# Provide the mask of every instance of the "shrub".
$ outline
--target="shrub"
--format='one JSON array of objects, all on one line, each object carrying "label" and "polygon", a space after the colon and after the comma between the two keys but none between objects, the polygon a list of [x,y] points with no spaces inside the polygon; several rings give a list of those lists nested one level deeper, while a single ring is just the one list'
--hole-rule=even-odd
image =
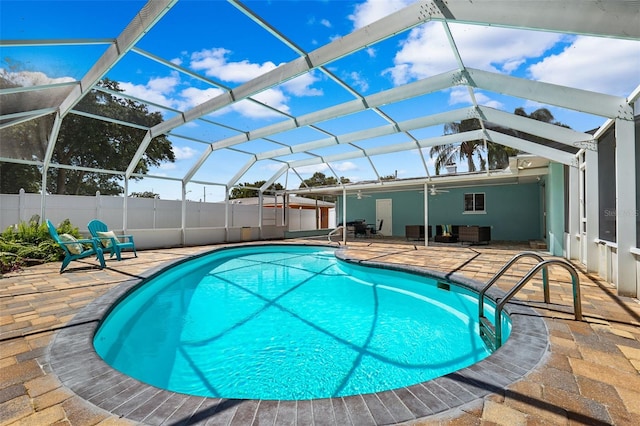
[{"label": "shrub", "polygon": [[[31,219],[8,227],[0,236],[0,272],[4,273],[17,270],[35,264],[62,260],[64,256],[63,250],[58,245],[50,236],[46,224],[41,224],[39,215],[34,215]],[[77,228],[71,225],[69,219],[65,219],[58,227],[58,232],[71,234],[78,238],[82,238]]]}]

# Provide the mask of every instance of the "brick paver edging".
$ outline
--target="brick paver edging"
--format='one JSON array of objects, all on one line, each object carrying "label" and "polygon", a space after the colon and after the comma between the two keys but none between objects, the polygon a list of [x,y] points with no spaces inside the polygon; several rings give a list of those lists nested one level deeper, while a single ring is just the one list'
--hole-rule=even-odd
[{"label": "brick paver edging", "polygon": [[[49,366],[63,384],[85,400],[113,414],[148,425],[173,424],[191,424],[201,421],[211,424],[234,424],[243,425],[266,421],[272,423],[277,418],[297,419],[305,424],[332,424],[339,425],[364,424],[378,425],[399,423],[436,415],[455,416],[466,406],[472,406],[481,399],[492,393],[503,395],[506,387],[521,379],[545,360],[549,353],[548,331],[544,321],[532,308],[518,304],[507,303],[504,310],[512,319],[512,329],[509,339],[501,348],[485,359],[469,367],[433,380],[406,387],[377,393],[333,398],[299,401],[249,400],[209,398],[186,395],[160,389],[140,382],[113,369],[96,354],[92,343],[95,332],[101,320],[109,313],[112,306],[146,279],[184,260],[178,260],[150,270],[121,284],[85,307],[54,338],[48,349]],[[455,274],[443,274],[422,268],[352,260],[358,264],[405,271],[454,282],[477,292],[483,284]],[[505,294],[497,288],[489,291],[487,296],[494,301]],[[336,253],[341,260],[350,261],[348,251],[342,250]]]}]

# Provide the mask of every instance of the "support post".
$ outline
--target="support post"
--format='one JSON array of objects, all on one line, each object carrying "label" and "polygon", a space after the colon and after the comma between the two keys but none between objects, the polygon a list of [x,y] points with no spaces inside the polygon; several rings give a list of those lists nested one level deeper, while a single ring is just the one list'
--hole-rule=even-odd
[{"label": "support post", "polygon": [[123,233],[126,234],[128,233],[128,196],[129,192],[128,187],[129,180],[127,176],[125,176],[124,179],[124,187],[123,210]]},{"label": "support post", "polygon": [[263,209],[264,199],[263,192],[259,190],[258,218],[259,224],[258,222],[259,230],[259,240],[262,240],[263,232]]},{"label": "support post", "polygon": [[229,195],[229,187],[225,185],[225,238],[225,242],[229,242],[229,207],[229,200],[230,202]]},{"label": "support post", "polygon": [[586,188],[585,195],[586,225],[586,240],[583,244],[586,250],[586,266],[588,272],[599,273],[599,248],[595,241],[599,238],[599,219],[598,212],[599,208],[598,183],[598,153],[589,149],[585,153],[586,159],[586,169],[585,184]]},{"label": "support post", "polygon": [[629,120],[616,119],[615,126],[616,150],[615,149],[616,177],[616,225],[617,255],[615,259],[617,266],[617,281],[618,295],[622,296],[637,297],[636,272],[636,261],[631,249],[636,247],[637,208],[636,203],[636,178],[635,126],[633,121]]},{"label": "support post", "polygon": [[576,167],[569,167],[569,180],[568,189],[569,193],[568,212],[568,237],[567,258],[573,260],[579,259],[580,248],[579,245],[580,222],[579,201],[580,196],[579,191],[579,169]]},{"label": "support post", "polygon": [[425,247],[429,246],[428,245],[428,194],[429,196],[428,189],[428,185],[425,181],[423,190],[424,200],[424,235]]},{"label": "support post", "polygon": [[347,236],[347,225],[346,221],[347,215],[346,211],[347,207],[347,198],[346,187],[343,187],[343,198],[342,196],[343,202],[343,212],[342,210],[343,219],[342,224],[343,222],[343,236],[342,240],[343,244],[346,244]]},{"label": "support post", "polygon": [[186,245],[186,196],[187,192],[186,189],[186,185],[183,181],[182,186],[182,194],[181,217],[181,245],[184,246]]}]

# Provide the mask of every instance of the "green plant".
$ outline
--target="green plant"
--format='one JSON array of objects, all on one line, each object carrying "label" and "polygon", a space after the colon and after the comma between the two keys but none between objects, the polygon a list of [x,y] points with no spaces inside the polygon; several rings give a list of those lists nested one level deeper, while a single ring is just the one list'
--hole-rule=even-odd
[{"label": "green plant", "polygon": [[[28,221],[24,221],[8,227],[0,236],[0,272],[4,273],[14,271],[30,265],[61,260],[63,256],[63,252],[58,245],[50,236],[46,224],[41,224],[39,215],[35,215]],[[68,233],[78,238],[82,238],[77,227],[73,227],[68,218],[58,226],[58,233]]]}]

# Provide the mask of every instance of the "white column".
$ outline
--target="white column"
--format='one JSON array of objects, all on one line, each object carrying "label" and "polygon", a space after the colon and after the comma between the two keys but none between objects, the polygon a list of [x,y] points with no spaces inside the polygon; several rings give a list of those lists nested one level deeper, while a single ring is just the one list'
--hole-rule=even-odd
[{"label": "white column", "polygon": [[635,145],[635,126],[632,120],[616,119],[615,124],[616,150],[615,154],[616,168],[616,224],[617,254],[616,258],[618,277],[617,276],[618,295],[637,297],[636,274],[636,265],[635,256],[631,253],[631,249],[636,247],[636,171],[635,164],[636,160]]},{"label": "white column", "polygon": [[[18,205],[18,223],[29,220],[27,219],[29,218],[25,218],[26,198],[25,192],[24,188],[20,188],[19,192]],[[44,223],[45,217],[41,215],[41,223]],[[43,205],[45,204],[40,204]]]},{"label": "white column", "polygon": [[96,202],[95,218],[100,220],[101,218],[101,200],[100,191],[96,191],[95,198],[96,196],[95,204]]},{"label": "white column", "polygon": [[572,260],[576,260],[579,259],[580,249],[579,245],[580,223],[580,210],[579,201],[580,197],[579,182],[579,169],[576,167],[569,167],[569,178],[568,193],[569,200],[568,213],[568,238],[567,257]]},{"label": "white column", "polygon": [[128,186],[129,180],[127,176],[125,176],[124,179],[124,187],[123,210],[123,233],[127,235],[128,229],[128,192],[129,194]]},{"label": "white column", "polygon": [[598,153],[595,151],[587,150],[585,154],[586,158],[586,200],[585,204],[586,216],[586,242],[583,246],[585,247],[587,252],[586,259],[587,272],[599,272],[599,248],[595,241],[599,236],[599,207],[598,184]]},{"label": "white column", "polygon": [[424,235],[425,247],[429,246],[428,245],[428,198],[429,194],[428,189],[428,185],[425,181],[423,190],[424,202],[424,226],[425,230]]},{"label": "white column", "polygon": [[230,208],[229,191],[229,187],[225,185],[225,242],[229,242],[229,224],[230,214],[229,210]]},{"label": "white column", "polygon": [[262,192],[259,192],[258,203],[258,220],[259,234],[258,239],[260,240],[262,239],[263,229],[263,207],[264,201]]},{"label": "white column", "polygon": [[182,194],[181,217],[181,243],[183,246],[186,245],[186,196],[187,192],[185,183],[183,181],[182,186]]},{"label": "white column", "polygon": [[343,202],[343,222],[342,220],[343,226],[343,244],[346,244],[347,236],[347,226],[346,222],[347,214],[346,210],[347,208],[347,196],[346,189],[347,188],[343,187],[343,192],[342,196]]}]

